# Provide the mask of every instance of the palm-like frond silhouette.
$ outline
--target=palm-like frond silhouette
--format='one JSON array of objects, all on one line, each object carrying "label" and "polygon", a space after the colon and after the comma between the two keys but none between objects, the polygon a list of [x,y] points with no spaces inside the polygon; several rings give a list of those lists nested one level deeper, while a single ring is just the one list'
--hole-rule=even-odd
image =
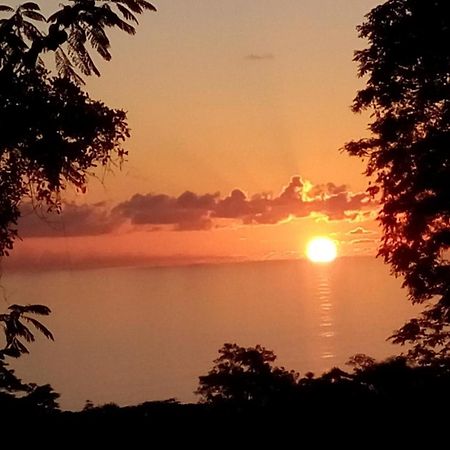
[{"label": "palm-like frond silhouette", "polygon": [[[51,51],[55,52],[56,67],[59,75],[70,79],[78,84],[83,82],[81,77],[76,73],[76,68],[85,76],[94,75],[101,75],[88,50],[92,49],[108,62],[111,58],[110,41],[105,30],[112,28],[117,28],[133,36],[136,31],[133,24],[138,24],[137,16],[147,10],[156,11],[155,6],[145,0],[71,0],[71,5],[64,5],[56,12],[46,19],[40,12],[40,7],[36,3],[28,2],[21,5],[16,9],[0,4],[0,12],[13,12],[12,16],[6,19],[0,19],[0,37],[3,42],[0,47],[0,62],[3,53],[8,52],[8,60],[14,64],[31,68],[40,63],[39,57],[41,53]],[[41,22],[45,21],[50,24],[46,33],[42,31],[28,19]],[[21,54],[21,58],[11,58],[11,52]]]},{"label": "palm-like frond silhouette", "polygon": [[21,340],[29,343],[35,341],[34,335],[28,326],[31,325],[48,339],[54,340],[53,334],[38,320],[30,316],[29,314],[45,316],[49,315],[51,311],[47,306],[37,304],[33,305],[18,305],[14,304],[9,307],[10,312],[5,314],[0,314],[0,321],[3,325],[6,341],[6,345],[0,352],[0,360],[7,356],[17,358],[24,354],[29,353],[27,348]]},{"label": "palm-like frond silhouette", "polygon": [[43,35],[41,31],[32,21],[45,22],[46,18],[40,13],[40,7],[36,3],[28,2],[20,5],[15,9],[9,6],[4,5],[0,5],[0,12],[14,13],[8,18],[0,19],[0,34],[1,38],[0,47],[0,68],[4,67],[6,60],[12,68],[21,61],[24,52],[29,51],[32,43],[42,39]]},{"label": "palm-like frond silhouette", "polygon": [[[105,29],[115,27],[133,36],[136,31],[134,27],[130,22],[137,24],[138,22],[136,15],[148,10],[156,10],[155,6],[144,0],[103,0],[99,1],[85,0],[75,0],[73,6],[66,6],[48,18],[51,23],[50,30],[54,30],[55,40],[52,44],[57,44],[60,55],[60,73],[65,73],[69,70],[67,63],[75,65],[83,75],[100,75],[98,70],[86,46],[88,44],[104,59],[108,61],[111,59],[110,42]],[[67,32],[67,56],[63,54],[64,50],[59,43],[57,37],[65,38],[63,32]]]}]

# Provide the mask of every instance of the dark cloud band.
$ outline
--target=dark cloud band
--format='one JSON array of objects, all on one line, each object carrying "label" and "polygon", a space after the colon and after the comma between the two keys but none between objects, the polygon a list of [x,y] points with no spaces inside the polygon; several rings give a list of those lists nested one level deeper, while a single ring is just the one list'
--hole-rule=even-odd
[{"label": "dark cloud band", "polygon": [[[266,224],[276,224],[291,218],[304,218],[313,213],[321,215],[330,220],[353,220],[363,211],[375,207],[366,193],[353,193],[344,185],[338,186],[332,183],[313,186],[309,183],[305,183],[300,176],[294,176],[277,197],[266,194],[257,194],[250,197],[242,190],[236,189],[223,198],[219,193],[201,195],[188,191],[177,197],[164,194],[138,194],[108,210],[104,204],[78,206],[74,204],[64,204],[62,214],[49,220],[43,220],[30,213],[30,207],[25,207],[19,227],[22,236],[44,236],[59,235],[74,236],[106,234],[118,228],[121,224],[128,222],[136,226],[149,226],[149,230],[169,227],[174,230],[207,230],[213,227],[215,221],[229,219],[249,225]],[[360,229],[353,234],[363,234]]]}]

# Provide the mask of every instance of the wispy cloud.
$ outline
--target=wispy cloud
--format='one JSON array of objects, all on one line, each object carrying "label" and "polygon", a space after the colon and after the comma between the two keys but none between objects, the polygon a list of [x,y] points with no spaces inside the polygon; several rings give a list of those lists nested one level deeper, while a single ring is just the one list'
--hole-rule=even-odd
[{"label": "wispy cloud", "polygon": [[33,237],[72,236],[92,236],[106,234],[113,231],[119,225],[118,221],[120,218],[112,216],[105,203],[99,203],[91,205],[77,205],[73,203],[66,203],[59,214],[55,212],[50,213],[43,209],[38,208],[34,208],[29,204],[25,204],[21,210],[21,216],[18,223],[19,234],[22,236]]},{"label": "wispy cloud", "polygon": [[374,232],[370,230],[368,230],[362,227],[358,227],[354,229],[349,231],[347,234],[350,235],[367,235],[374,234]]},{"label": "wispy cloud", "polygon": [[374,239],[363,238],[361,239],[352,240],[350,243],[354,245],[363,244],[373,243],[377,241]]},{"label": "wispy cloud", "polygon": [[275,55],[271,53],[252,53],[245,56],[245,59],[251,61],[258,61],[271,60],[275,59]]}]

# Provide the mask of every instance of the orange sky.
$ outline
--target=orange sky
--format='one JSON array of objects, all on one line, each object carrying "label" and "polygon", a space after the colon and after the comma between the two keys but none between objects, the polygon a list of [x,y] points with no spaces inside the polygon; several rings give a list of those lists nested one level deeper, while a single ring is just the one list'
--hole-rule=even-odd
[{"label": "orange sky", "polygon": [[[349,106],[362,81],[356,79],[356,67],[352,60],[354,50],[364,43],[357,38],[355,27],[377,2],[373,0],[238,0],[227,2],[215,0],[198,0],[194,2],[174,0],[159,2],[159,13],[143,16],[137,36],[130,38],[118,37],[113,44],[114,60],[102,67],[103,78],[90,80],[89,88],[93,94],[127,110],[134,135],[129,142],[130,160],[123,174],[108,182],[107,191],[112,199],[125,198],[137,192],[162,192],[175,195],[188,189],[198,193],[221,191],[225,193],[236,187],[248,192],[277,191],[296,173],[317,183],[350,184],[354,190],[364,187],[361,164],[337,151],[347,141],[365,133],[366,118],[352,114]],[[104,197],[91,187],[96,199]]]},{"label": "orange sky", "polygon": [[[103,185],[93,179],[86,196],[69,194],[67,198],[79,205],[103,202],[100,208],[110,209],[127,202],[136,194],[165,194],[172,203],[186,190],[199,195],[220,193],[220,203],[237,187],[250,201],[254,194],[271,193],[271,199],[278,198],[296,174],[314,185],[344,185],[350,197],[365,188],[362,163],[338,151],[344,143],[365,134],[367,117],[354,115],[348,107],[362,82],[356,78],[356,66],[352,61],[353,51],[365,45],[358,40],[355,28],[378,2],[374,0],[199,0],[193,1],[167,0],[154,2],[160,11],[143,16],[135,38],[114,34],[112,63],[100,63],[102,78],[89,80],[87,87],[92,96],[128,111],[132,137],[126,145],[130,153],[129,160],[122,171],[107,176]],[[167,208],[163,219],[136,222],[135,210],[123,215],[128,222],[91,236],[85,231],[75,238],[63,230],[62,237],[29,237],[17,246],[15,259],[25,258],[48,262],[50,253],[68,264],[123,260],[175,261],[230,258],[243,259],[283,258],[303,254],[306,241],[315,234],[328,234],[340,242],[340,254],[374,253],[373,221],[332,220],[284,217],[281,224],[256,224],[240,214],[231,221],[215,220],[208,230],[170,231],[160,224],[178,226],[167,220]],[[57,219],[66,230],[68,217]],[[60,1],[48,1],[49,9]],[[323,190],[316,195],[333,196]],[[362,241],[353,245],[349,241]]]}]

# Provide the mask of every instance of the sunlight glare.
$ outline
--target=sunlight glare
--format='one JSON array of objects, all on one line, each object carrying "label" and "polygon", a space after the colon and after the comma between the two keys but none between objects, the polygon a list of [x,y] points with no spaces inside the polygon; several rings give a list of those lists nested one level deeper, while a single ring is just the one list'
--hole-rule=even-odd
[{"label": "sunlight glare", "polygon": [[337,256],[337,247],[335,243],[332,239],[325,237],[317,237],[308,242],[306,253],[309,260],[315,263],[328,263],[333,261]]}]

